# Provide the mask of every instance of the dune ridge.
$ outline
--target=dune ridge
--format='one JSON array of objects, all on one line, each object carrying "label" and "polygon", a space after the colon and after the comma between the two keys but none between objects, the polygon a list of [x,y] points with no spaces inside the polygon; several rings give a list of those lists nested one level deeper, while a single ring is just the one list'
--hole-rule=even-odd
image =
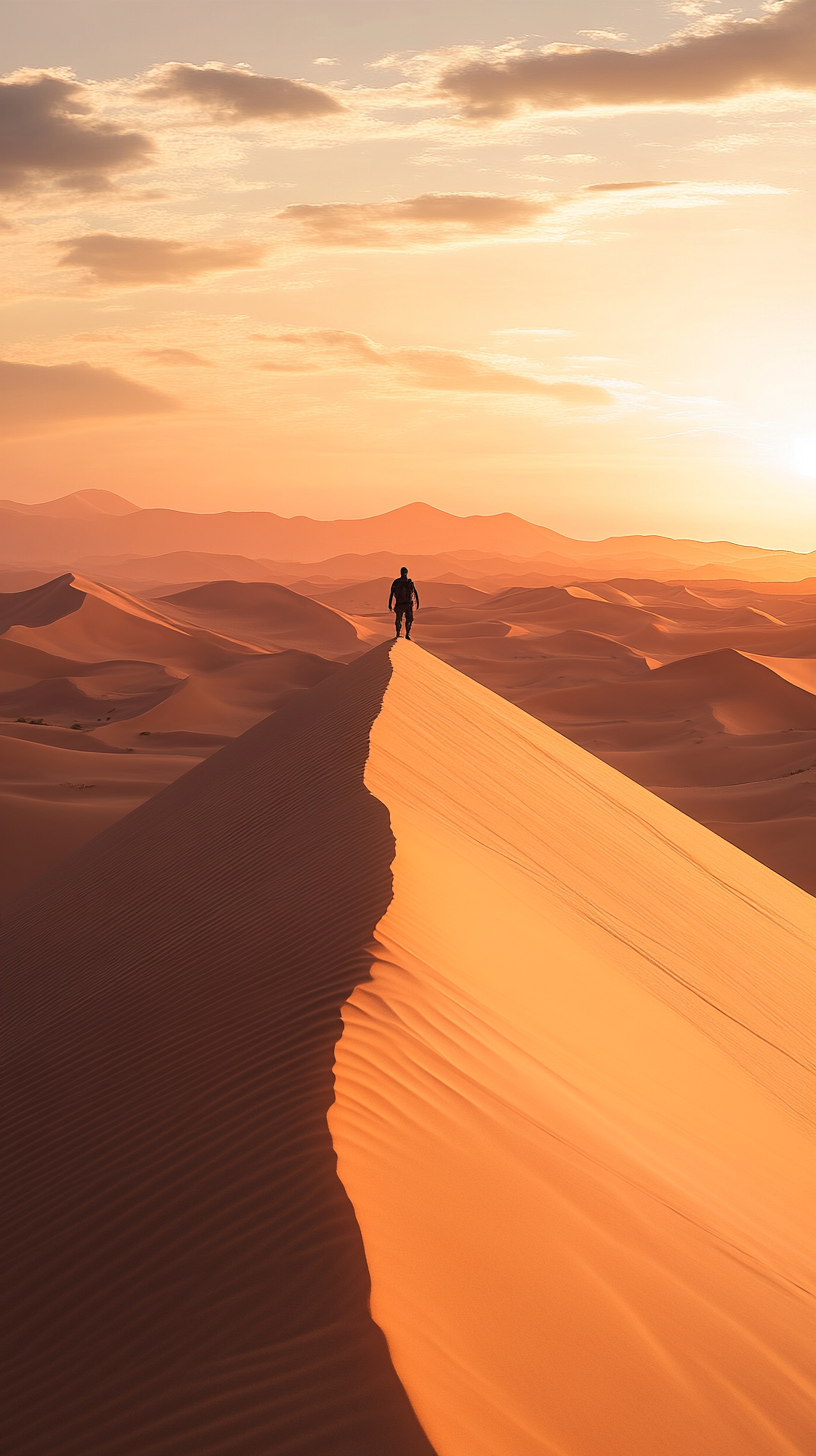
[{"label": "dune ridge", "polygon": [[17,895],[6,908],[6,1170],[8,1408],[15,1456],[460,1456],[806,1456],[813,1419],[809,1247],[812,1198],[812,903],[806,895],[552,730],[412,643],[382,644],[286,704]]},{"label": "dune ridge", "polygon": [[386,1333],[398,1373],[440,1456],[691,1456],[805,1456],[813,1431],[811,1230],[814,1184],[812,903],[806,895],[568,741],[412,644],[398,642],[381,711],[373,724],[365,783],[388,808],[396,843],[393,896],[376,932],[373,975],[349,997],[336,1056],[336,1095],[329,1117],[340,1173],[358,1216],[372,1278],[372,1313]]},{"label": "dune ridge", "polygon": [[15,1456],[269,1456],[383,1456],[434,1456],[391,1365],[385,1340],[368,1313],[368,1273],[354,1214],[338,1179],[326,1121],[341,1004],[368,969],[371,934],[388,901],[393,844],[386,811],[362,785],[369,730],[391,671],[381,649],[294,699],[10,900],[5,915],[6,1421]]}]

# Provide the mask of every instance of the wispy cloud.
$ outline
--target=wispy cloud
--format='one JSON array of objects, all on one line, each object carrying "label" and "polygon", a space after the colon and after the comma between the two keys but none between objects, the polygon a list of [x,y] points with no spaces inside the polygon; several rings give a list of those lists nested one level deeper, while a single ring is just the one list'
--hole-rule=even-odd
[{"label": "wispy cloud", "polygon": [[141,357],[146,358],[157,364],[173,367],[213,367],[211,361],[191,351],[180,348],[166,347],[155,349],[144,349],[140,351]]},{"label": "wispy cloud", "polygon": [[163,284],[181,284],[191,282],[207,274],[253,268],[262,262],[266,250],[259,243],[241,242],[207,245],[157,238],[120,235],[108,233],[93,233],[62,240],[59,245],[63,250],[57,266],[61,268],[82,269],[87,281],[104,285],[141,287]]},{"label": "wispy cloud", "polygon": [[491,360],[465,352],[427,346],[411,348],[382,346],[364,335],[341,330],[297,330],[253,336],[254,340],[273,347],[274,353],[260,362],[258,368],[278,375],[322,372],[363,368],[380,372],[387,371],[389,386],[426,390],[440,390],[471,394],[538,396],[571,405],[609,405],[613,398],[609,391],[598,384],[568,379],[546,379],[500,366]]},{"label": "wispy cloud", "polygon": [[23,436],[75,422],[172,413],[181,409],[180,403],[171,396],[129,379],[111,368],[95,367],[85,362],[48,366],[0,361],[0,433],[6,436]]},{"label": "wispy cloud", "polygon": [[447,242],[506,235],[529,228],[551,209],[551,200],[477,193],[428,193],[404,200],[374,203],[295,204],[278,213],[279,220],[292,224],[304,239],[327,247],[378,248],[400,247],[404,244],[440,246]]},{"label": "wispy cloud", "polygon": [[584,225],[591,216],[641,212],[653,207],[680,208],[715,205],[737,195],[772,194],[780,189],[753,183],[693,183],[645,180],[592,183],[575,193],[557,195],[507,195],[480,193],[429,193],[396,201],[361,203],[295,204],[276,214],[276,220],[288,227],[291,238],[319,248],[414,250],[567,235],[572,227]]}]

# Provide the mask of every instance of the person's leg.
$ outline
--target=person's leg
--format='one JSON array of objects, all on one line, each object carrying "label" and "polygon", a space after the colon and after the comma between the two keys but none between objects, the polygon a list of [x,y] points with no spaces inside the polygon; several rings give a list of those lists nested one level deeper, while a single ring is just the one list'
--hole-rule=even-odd
[{"label": "person's leg", "polygon": [[398,604],[395,609],[395,638],[399,638],[402,624],[403,610]]},{"label": "person's leg", "polygon": [[413,608],[409,605],[405,610],[405,621],[406,629],[405,633],[407,641],[411,639],[411,629],[413,622]]}]

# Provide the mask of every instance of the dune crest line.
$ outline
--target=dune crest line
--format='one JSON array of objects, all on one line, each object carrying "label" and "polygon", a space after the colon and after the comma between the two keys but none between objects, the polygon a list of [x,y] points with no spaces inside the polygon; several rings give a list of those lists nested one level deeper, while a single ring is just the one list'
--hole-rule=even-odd
[{"label": "dune crest line", "polygon": [[372,734],[365,783],[388,808],[395,840],[394,893],[376,930],[377,960],[344,1008],[330,1125],[341,1178],[356,1209],[372,1280],[372,1308],[412,1403],[440,1456],[688,1456],[805,1456],[813,1430],[811,1212],[814,1202],[812,900],[805,893],[544,725],[411,643],[391,647],[393,669]]},{"label": "dune crest line", "polygon": [[390,899],[393,843],[387,812],[362,783],[370,729],[392,670],[386,650],[378,649],[296,698],[91,842],[9,902],[5,919],[5,1062],[6,1412],[9,1448],[20,1456],[326,1456],[434,1456],[390,1362],[386,1341],[369,1314],[369,1281],[359,1229],[337,1172],[325,1115],[333,1095],[332,1063],[343,1001],[369,970],[371,936]]}]

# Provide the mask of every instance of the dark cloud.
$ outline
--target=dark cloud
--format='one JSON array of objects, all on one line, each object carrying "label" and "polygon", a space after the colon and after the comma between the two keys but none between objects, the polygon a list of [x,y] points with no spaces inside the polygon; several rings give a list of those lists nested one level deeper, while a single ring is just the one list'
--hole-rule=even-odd
[{"label": "dark cloud", "polygon": [[438,81],[440,91],[463,108],[464,114],[475,119],[500,119],[522,109],[571,110],[583,107],[642,106],[709,102],[780,87],[805,90],[816,88],[816,0],[788,0],[759,20],[726,18],[703,33],[686,35],[640,52],[560,45],[538,50],[449,64]]},{"label": "dark cloud", "polygon": [[186,283],[207,274],[256,267],[263,259],[265,250],[257,244],[241,242],[212,245],[191,244],[173,240],[102,233],[96,233],[62,240],[59,245],[64,250],[58,262],[59,267],[84,269],[88,278],[104,285],[139,286]]},{"label": "dark cloud", "polygon": [[295,204],[282,210],[277,218],[295,226],[306,240],[324,246],[374,248],[442,246],[446,243],[518,233],[530,228],[553,208],[552,202],[515,196],[461,193],[430,193],[393,202],[349,204]]},{"label": "dark cloud", "polygon": [[316,86],[283,78],[260,76],[245,69],[212,64],[201,67],[182,63],[169,63],[151,72],[142,93],[155,99],[177,101],[201,108],[213,119],[234,123],[250,120],[277,122],[308,120],[344,112],[345,108],[329,93]]},{"label": "dark cloud", "polygon": [[264,336],[253,336],[261,341],[279,346],[275,358],[265,360],[259,367],[269,372],[282,374],[330,371],[369,367],[387,370],[393,382],[403,387],[476,393],[543,396],[570,404],[604,405],[612,402],[612,396],[603,387],[571,381],[543,381],[495,366],[460,352],[429,347],[415,348],[390,348],[380,345],[363,335],[339,330],[303,330]]},{"label": "dark cloud", "polygon": [[186,366],[213,367],[211,362],[193,352],[184,349],[167,347],[159,349],[146,349],[141,351],[142,357],[149,358],[155,363],[171,366]]},{"label": "dark cloud", "polygon": [[76,82],[43,72],[23,75],[0,82],[0,192],[23,193],[44,182],[82,193],[100,192],[112,189],[112,176],[148,165],[154,155],[154,145],[148,136],[136,131],[127,131],[93,116],[89,90]]},{"label": "dark cloud", "polygon": [[6,436],[25,435],[77,421],[172,413],[182,408],[180,403],[171,396],[131,380],[109,368],[98,368],[82,362],[65,365],[45,366],[0,361],[0,433]]}]

